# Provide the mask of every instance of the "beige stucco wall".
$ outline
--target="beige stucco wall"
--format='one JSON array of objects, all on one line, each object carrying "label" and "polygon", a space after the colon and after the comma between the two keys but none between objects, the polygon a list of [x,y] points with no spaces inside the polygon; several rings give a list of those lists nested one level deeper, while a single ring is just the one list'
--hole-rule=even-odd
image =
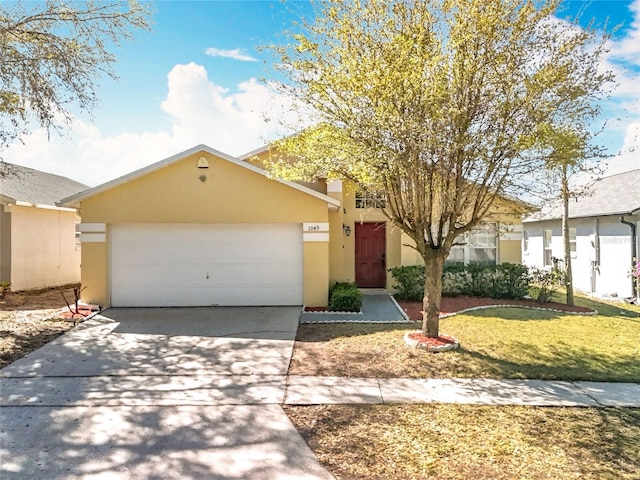
[{"label": "beige stucco wall", "polygon": [[[355,194],[356,190],[353,185],[348,182],[342,182],[342,192],[328,192],[329,195],[342,201],[342,209],[331,216],[331,226],[332,232],[330,248],[331,254],[330,264],[331,268],[330,278],[332,283],[338,281],[355,281],[355,223],[386,222],[386,270],[401,265],[400,229],[391,224],[381,211],[372,208],[362,209],[355,207]],[[387,271],[386,288],[391,289],[393,280],[391,274]],[[343,225],[350,226],[351,234],[347,237],[343,230]]]},{"label": "beige stucco wall", "polygon": [[[501,214],[497,213],[486,219],[487,223],[498,223],[498,246],[497,259],[498,263],[511,263],[518,264],[522,263],[521,244],[521,231],[522,223],[520,217],[509,213]],[[401,255],[402,261],[402,265],[416,265],[423,264],[421,257],[415,249],[409,245],[415,245],[415,242],[403,233],[402,240],[403,245]],[[517,228],[517,232],[512,231]]]},{"label": "beige stucco wall", "polygon": [[18,206],[12,205],[11,210],[11,285],[12,290],[34,289],[53,286],[57,286],[80,281],[80,252],[76,247],[75,233],[76,213],[72,212],[31,207]]},{"label": "beige stucco wall", "polygon": [[11,218],[10,207],[3,203],[0,206],[0,282],[10,282],[11,278]]},{"label": "beige stucco wall", "polygon": [[522,263],[522,259],[521,240],[504,240],[500,239],[498,248],[499,250],[499,263],[505,263],[520,264]]},{"label": "beige stucco wall", "polygon": [[[161,169],[113,188],[82,201],[81,207],[83,223],[106,223],[106,243],[83,243],[82,270],[82,281],[86,289],[83,294],[83,300],[105,306],[110,304],[109,257],[109,224],[129,223],[299,223],[301,230],[304,222],[328,222],[329,212],[327,202],[208,153],[199,152]],[[304,279],[303,300],[306,305],[326,305],[329,280],[329,242],[304,242]],[[209,164],[209,169],[198,169],[196,165],[200,156],[205,156]],[[204,175],[205,181],[199,179]]]},{"label": "beige stucco wall", "polygon": [[[330,277],[332,282],[339,281],[355,281],[355,224],[359,222],[386,222],[386,247],[387,269],[402,265],[409,265],[422,264],[422,259],[415,249],[411,247],[414,243],[407,235],[401,232],[400,228],[392,225],[381,211],[374,209],[355,209],[355,186],[349,182],[342,182],[342,191],[332,193],[330,186],[327,194],[341,200],[343,208],[330,216],[332,234],[330,248]],[[500,224],[500,236],[498,242],[498,263],[521,263],[520,233],[509,232],[515,227],[521,231],[521,220],[519,214],[511,213],[511,210],[521,208],[505,201],[505,205],[496,205],[495,212],[486,221]],[[341,231],[343,224],[349,226],[352,232],[350,236],[334,234]],[[395,281],[387,270],[387,289],[392,289]]]}]

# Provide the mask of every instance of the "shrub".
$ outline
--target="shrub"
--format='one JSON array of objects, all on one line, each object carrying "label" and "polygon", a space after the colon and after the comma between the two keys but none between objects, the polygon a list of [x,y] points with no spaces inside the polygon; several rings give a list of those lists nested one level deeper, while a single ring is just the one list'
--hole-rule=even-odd
[{"label": "shrub", "polygon": [[476,264],[471,264],[467,266],[467,271],[469,275],[469,281],[467,287],[467,291],[463,291],[463,293],[473,296],[484,297],[491,297],[492,285],[495,271],[493,266],[489,266]]},{"label": "shrub", "polygon": [[530,275],[527,267],[523,265],[504,263],[496,266],[492,280],[490,297],[494,298],[517,299],[523,298],[529,293],[530,283]]},{"label": "shrub", "polygon": [[397,290],[397,296],[400,300],[411,301],[419,301],[423,299],[424,293],[425,271],[425,267],[421,265],[414,265],[410,266],[402,266],[389,269],[394,279],[398,283],[392,287]]},{"label": "shrub", "polygon": [[553,301],[558,288],[562,285],[562,273],[556,269],[548,270],[544,270],[536,268],[532,268],[530,271],[531,282],[535,288],[534,299],[540,303],[545,303]]},{"label": "shrub", "polygon": [[3,298],[4,298],[5,293],[11,292],[10,291],[11,282],[5,281],[1,281],[0,284],[0,299]]},{"label": "shrub", "polygon": [[469,294],[469,285],[471,281],[471,278],[464,264],[460,262],[453,263],[449,263],[445,264],[443,274],[443,296],[455,296],[465,294]]},{"label": "shrub", "polygon": [[[529,293],[530,277],[526,266],[506,263],[498,265],[480,265],[476,264],[466,265],[459,263],[445,264],[443,275],[443,295],[447,296],[466,295],[484,297],[514,299],[522,298]],[[390,269],[393,278],[399,283],[393,287],[398,290],[397,296],[400,300],[417,301],[422,300],[425,275],[424,266],[404,266]]]},{"label": "shrub", "polygon": [[355,283],[347,282],[338,282],[332,286],[329,293],[329,311],[337,311],[360,312],[362,305],[362,295]]}]

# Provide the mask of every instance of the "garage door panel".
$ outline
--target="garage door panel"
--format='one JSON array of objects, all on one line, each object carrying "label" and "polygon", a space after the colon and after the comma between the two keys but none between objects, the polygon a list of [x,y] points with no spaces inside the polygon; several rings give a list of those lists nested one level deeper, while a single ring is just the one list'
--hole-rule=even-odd
[{"label": "garage door panel", "polygon": [[[181,292],[180,296],[176,296],[174,288],[153,288],[133,287],[119,295],[118,306],[138,307],[155,306],[169,307],[174,306],[215,306],[219,305],[230,306],[261,305],[294,305],[299,304],[299,288],[292,286],[288,288],[275,288],[266,286],[258,287],[251,287],[251,292],[227,286],[204,288],[193,286]],[[162,301],[150,305],[147,299],[151,297],[161,297]]]},{"label": "garage door panel", "polygon": [[302,303],[302,228],[297,224],[217,225],[114,225],[111,231],[111,284],[112,306],[194,306],[217,305],[298,305]]}]

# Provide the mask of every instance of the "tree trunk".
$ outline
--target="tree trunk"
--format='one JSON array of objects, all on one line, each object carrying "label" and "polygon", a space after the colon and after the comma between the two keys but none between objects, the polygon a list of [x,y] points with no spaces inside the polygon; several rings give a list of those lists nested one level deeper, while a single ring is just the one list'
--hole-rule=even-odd
[{"label": "tree trunk", "polygon": [[563,164],[562,187],[561,185],[563,206],[562,229],[564,252],[564,283],[566,291],[566,304],[572,306],[574,305],[574,295],[572,281],[571,251],[570,246],[569,221],[569,189],[567,175],[567,166]]},{"label": "tree trunk", "polygon": [[423,303],[423,323],[422,328],[424,336],[435,338],[439,337],[439,326],[440,304],[442,293],[442,278],[444,263],[445,259],[440,250],[428,250],[424,258],[425,264],[425,279]]}]

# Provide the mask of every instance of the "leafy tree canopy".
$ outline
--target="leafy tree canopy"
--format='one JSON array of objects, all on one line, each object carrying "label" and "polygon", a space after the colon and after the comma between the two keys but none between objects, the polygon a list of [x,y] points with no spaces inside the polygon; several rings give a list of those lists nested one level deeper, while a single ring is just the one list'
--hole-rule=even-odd
[{"label": "leafy tree canopy", "polygon": [[91,0],[65,2],[54,0],[43,2],[19,1],[0,3],[0,149],[25,132],[33,122],[48,129],[60,129],[69,123],[71,116],[68,108],[74,103],[82,110],[91,112],[98,101],[95,84],[96,78],[103,74],[116,78],[112,67],[116,59],[111,49],[125,39],[130,39],[135,29],[149,29],[150,8],[132,0],[95,1]]},{"label": "leafy tree canopy", "polygon": [[[442,266],[456,237],[474,227],[490,213],[498,196],[519,196],[538,187],[536,179],[545,166],[545,159],[536,154],[546,132],[544,124],[555,128],[576,121],[585,126],[598,112],[597,101],[604,97],[612,74],[599,68],[608,35],[556,18],[560,0],[319,0],[317,17],[302,24],[287,46],[272,48],[279,57],[279,71],[289,79],[280,86],[315,115],[315,126],[275,144],[283,159],[273,158],[269,168],[276,174],[291,178],[349,178],[361,188],[387,194],[385,215],[414,240],[428,270],[425,286],[425,333],[437,336]],[[294,163],[287,160],[292,156],[300,160]]]}]

